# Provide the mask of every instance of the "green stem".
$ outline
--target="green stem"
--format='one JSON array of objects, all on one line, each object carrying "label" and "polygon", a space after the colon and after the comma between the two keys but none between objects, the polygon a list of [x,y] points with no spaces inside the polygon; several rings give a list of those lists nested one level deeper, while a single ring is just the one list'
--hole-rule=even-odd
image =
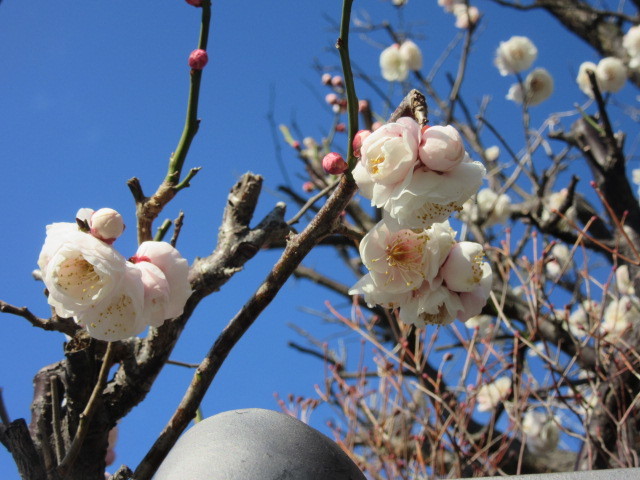
[{"label": "green stem", "polygon": [[[197,117],[200,86],[202,74],[202,70],[196,70],[192,69],[190,73],[190,87],[185,125],[177,147],[170,161],[165,182],[171,185],[178,185],[181,173],[190,145],[198,130],[199,126],[199,122]],[[211,12],[211,4],[210,0],[204,0],[202,4],[202,14],[201,27],[198,45],[198,49],[206,50],[208,41]]]},{"label": "green stem", "polygon": [[348,140],[347,161],[349,165],[349,173],[353,168],[357,161],[353,154],[353,141],[358,130],[358,100],[355,89],[349,54],[349,30],[351,11],[353,0],[344,0],[343,4],[340,31],[340,36],[337,41],[336,46],[339,50],[343,71],[347,100],[348,124]]}]

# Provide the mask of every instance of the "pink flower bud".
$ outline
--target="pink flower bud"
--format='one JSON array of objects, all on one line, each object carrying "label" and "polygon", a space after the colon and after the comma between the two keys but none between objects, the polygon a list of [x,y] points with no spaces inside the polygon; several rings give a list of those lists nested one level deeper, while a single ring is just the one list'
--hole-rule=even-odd
[{"label": "pink flower bud", "polygon": [[331,85],[335,87],[343,87],[344,85],[344,81],[342,77],[337,75],[331,78]]},{"label": "pink flower bud", "polygon": [[346,162],[340,154],[333,152],[329,153],[323,158],[322,163],[323,168],[326,172],[330,174],[337,175],[342,173],[347,170],[348,166]]},{"label": "pink flower bud", "polygon": [[328,85],[331,84],[332,76],[332,75],[328,73],[324,73],[321,78],[321,80],[324,85]]},{"label": "pink flower bud", "polygon": [[108,244],[112,244],[123,232],[125,227],[122,217],[117,211],[109,208],[103,208],[94,212],[89,221],[91,235],[103,241]]},{"label": "pink flower bud", "polygon": [[346,125],[343,123],[338,123],[335,128],[337,132],[345,132],[346,130]]},{"label": "pink flower bud", "polygon": [[359,158],[361,155],[361,148],[364,141],[372,132],[368,130],[359,130],[354,137],[353,143],[353,147],[354,155]]},{"label": "pink flower bud", "polygon": [[201,7],[202,5],[202,0],[185,0],[187,3],[195,7]]},{"label": "pink flower bud", "polygon": [[334,93],[330,93],[326,95],[325,98],[326,103],[330,105],[334,105],[338,104],[339,100],[337,95]]},{"label": "pink flower bud", "polygon": [[188,65],[194,70],[202,70],[206,65],[208,61],[208,56],[206,51],[201,49],[197,49],[190,53],[188,61]]},{"label": "pink flower bud", "polygon": [[306,181],[308,182],[304,182],[302,186],[303,191],[308,193],[314,190],[315,189],[315,185],[310,181]]},{"label": "pink flower bud", "polygon": [[462,138],[456,129],[450,126],[433,126],[422,129],[422,137],[419,152],[419,158],[425,166],[434,171],[443,172],[449,171],[455,167],[464,159],[465,151]]},{"label": "pink flower bud", "polygon": [[361,112],[368,111],[370,107],[369,102],[368,100],[359,100],[358,107],[358,111]]}]

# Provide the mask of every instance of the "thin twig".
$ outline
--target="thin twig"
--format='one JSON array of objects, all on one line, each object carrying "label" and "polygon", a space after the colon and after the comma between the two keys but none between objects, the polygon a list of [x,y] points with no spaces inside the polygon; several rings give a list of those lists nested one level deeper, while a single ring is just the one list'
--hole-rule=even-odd
[{"label": "thin twig", "polygon": [[58,379],[57,375],[51,375],[49,378],[49,383],[51,395],[52,417],[52,425],[56,458],[56,464],[61,464],[65,456],[64,447],[64,443],[62,438],[61,427],[60,402],[58,386]]}]

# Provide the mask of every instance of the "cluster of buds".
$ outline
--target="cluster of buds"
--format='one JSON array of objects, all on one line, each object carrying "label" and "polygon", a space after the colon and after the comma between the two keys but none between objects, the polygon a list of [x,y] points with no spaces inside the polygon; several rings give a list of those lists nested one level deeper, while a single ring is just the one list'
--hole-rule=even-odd
[{"label": "cluster of buds", "polygon": [[148,326],[159,327],[166,320],[181,315],[191,290],[187,277],[189,268],[187,262],[174,247],[165,242],[143,242],[132,259],[126,260],[112,245],[125,229],[120,213],[106,208],[95,211],[83,207],[76,215],[76,223],[55,223],[47,226],[47,235],[38,260],[41,275],[49,293],[48,301],[59,317],[72,318],[94,338],[107,341],[122,340],[139,334]]},{"label": "cluster of buds", "polygon": [[349,293],[363,295],[368,305],[378,304],[388,308],[400,308],[399,317],[402,322],[419,326],[451,323],[455,317],[463,321],[479,314],[485,304],[491,289],[492,273],[481,246],[473,242],[455,242],[455,234],[446,219],[477,191],[486,172],[482,164],[469,160],[459,133],[451,126],[426,126],[421,129],[415,120],[407,117],[383,126],[374,132],[358,132],[354,141],[354,149],[359,156],[353,175],[363,195],[371,199],[371,204],[384,210],[383,219],[360,242],[360,255],[369,272],[356,283]]},{"label": "cluster of buds", "polygon": [[593,99],[594,95],[591,81],[588,75],[589,70],[595,74],[596,83],[601,93],[615,93],[622,89],[626,82],[628,73],[623,61],[615,57],[605,57],[596,64],[588,61],[581,64],[576,79],[579,88],[585,94]]}]

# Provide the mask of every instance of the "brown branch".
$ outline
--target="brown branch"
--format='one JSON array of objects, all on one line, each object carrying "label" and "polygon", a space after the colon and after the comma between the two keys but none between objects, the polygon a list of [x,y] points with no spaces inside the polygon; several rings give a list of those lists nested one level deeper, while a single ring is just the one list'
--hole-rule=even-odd
[{"label": "brown branch", "polygon": [[227,325],[209,351],[197,370],[187,391],[175,412],[148,453],[135,471],[135,480],[145,480],[151,477],[169,450],[194,416],[199,405],[213,379],[232,348],[276,295],[309,251],[324,237],[332,232],[341,211],[345,208],[357,189],[354,181],[347,176],[343,176],[341,182],[325,204],[303,232],[290,238],[285,250],[263,283],[249,300]]},{"label": "brown branch", "polygon": [[11,453],[18,468],[21,478],[31,480],[47,480],[47,476],[41,459],[30,436],[26,423],[24,419],[18,419],[8,425],[0,425],[0,440]]},{"label": "brown branch", "polygon": [[3,301],[0,301],[0,312],[7,313],[22,317],[34,326],[49,331],[57,331],[72,336],[81,328],[71,319],[66,319],[55,316],[50,319],[44,319],[35,315],[26,307],[17,307],[9,304]]}]

